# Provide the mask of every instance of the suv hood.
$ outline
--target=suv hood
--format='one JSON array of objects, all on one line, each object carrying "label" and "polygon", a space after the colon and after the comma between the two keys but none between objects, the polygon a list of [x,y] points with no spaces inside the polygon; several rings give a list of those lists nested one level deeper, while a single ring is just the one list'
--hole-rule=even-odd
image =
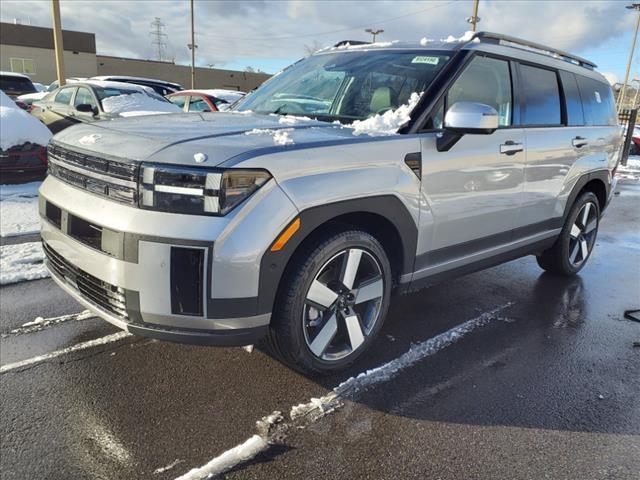
[{"label": "suv hood", "polygon": [[[145,160],[195,166],[194,154],[203,152],[208,158],[204,166],[215,166],[239,154],[258,149],[288,149],[295,145],[353,139],[353,129],[334,124],[295,117],[234,112],[164,114],[81,124],[65,129],[54,137],[53,142],[75,149],[117,158],[141,161]],[[287,138],[293,143],[283,144]]]}]

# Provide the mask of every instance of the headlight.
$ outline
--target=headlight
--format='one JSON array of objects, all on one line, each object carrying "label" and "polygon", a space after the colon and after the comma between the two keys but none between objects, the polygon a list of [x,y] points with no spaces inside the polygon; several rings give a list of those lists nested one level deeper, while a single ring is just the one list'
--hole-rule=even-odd
[{"label": "headlight", "polygon": [[176,213],[181,213],[203,215],[224,215],[241,203],[250,196],[272,177],[265,170],[221,169],[207,169],[143,164],[140,170],[139,193],[139,204],[140,208]]}]

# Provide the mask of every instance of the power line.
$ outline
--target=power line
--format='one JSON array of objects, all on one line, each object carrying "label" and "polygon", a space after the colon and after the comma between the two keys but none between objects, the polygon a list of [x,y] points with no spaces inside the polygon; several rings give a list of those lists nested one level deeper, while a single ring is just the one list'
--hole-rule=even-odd
[{"label": "power line", "polygon": [[450,1],[406,14],[381,20],[369,22],[366,24],[336,30],[297,35],[284,36],[276,37],[272,36],[264,37],[231,37],[226,35],[204,34],[209,37],[213,37],[237,40],[258,40],[262,41],[273,40],[281,40],[294,39],[327,35],[338,33],[342,33],[362,29],[368,27],[372,24],[380,24],[387,23],[428,11],[443,7],[461,1],[459,0],[450,0]]},{"label": "power line", "polygon": [[160,17],[155,17],[151,23],[152,31],[148,33],[152,36],[152,44],[156,50],[157,60],[162,61],[166,58],[166,50],[167,44],[166,40],[168,36],[163,30],[166,25],[161,21]]}]

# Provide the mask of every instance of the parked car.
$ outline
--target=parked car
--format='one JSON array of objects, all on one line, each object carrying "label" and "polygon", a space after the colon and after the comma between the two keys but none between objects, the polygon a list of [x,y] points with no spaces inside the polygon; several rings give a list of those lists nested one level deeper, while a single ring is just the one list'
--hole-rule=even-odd
[{"label": "parked car", "polygon": [[33,93],[37,91],[30,78],[26,75],[10,72],[0,72],[0,90],[4,92],[8,97],[14,98],[27,93]]},{"label": "parked car", "polygon": [[222,89],[208,89],[204,90],[184,90],[167,95],[167,99],[181,108],[186,112],[202,112],[223,110],[244,96],[247,93],[238,91]]},{"label": "parked car", "polygon": [[[56,80],[47,86],[41,89],[36,86],[42,84],[33,84],[37,87],[37,92],[21,95],[18,97],[16,102],[20,107],[30,111],[32,106],[33,102],[40,100],[47,96],[48,93],[57,89],[58,88],[59,82]],[[65,80],[67,84],[80,82],[86,80],[86,78],[73,77]]]},{"label": "parked car", "polygon": [[92,77],[91,80],[110,81],[129,83],[144,86],[150,87],[160,95],[165,96],[183,89],[181,85],[176,83],[160,80],[138,77],[113,75],[111,76],[100,76]]},{"label": "parked car", "polygon": [[51,136],[51,132],[36,119],[17,106],[4,92],[0,92],[0,183],[15,183],[44,177],[47,167],[46,146]]},{"label": "parked car", "polygon": [[321,51],[294,64],[240,101],[231,112],[159,116],[80,125],[58,134],[48,150],[52,173],[41,187],[43,245],[54,280],[76,299],[109,322],[136,335],[209,345],[249,345],[266,337],[273,351],[290,366],[306,372],[330,372],[348,366],[370,348],[381,330],[392,295],[532,254],[544,270],[572,276],[586,265],[595,244],[601,216],[612,196],[621,143],[611,88],[592,62],[565,52],[512,37],[480,32],[452,41],[341,46]]},{"label": "parked car", "polygon": [[640,155],[640,127],[636,125],[633,130],[629,152],[630,155]]},{"label": "parked car", "polygon": [[30,112],[48,126],[52,132],[56,133],[74,124],[92,122],[99,120],[111,119],[120,116],[131,116],[143,114],[180,112],[179,108],[169,102],[150,88],[142,86],[117,82],[93,81],[71,83],[48,93],[46,97],[33,103]]}]

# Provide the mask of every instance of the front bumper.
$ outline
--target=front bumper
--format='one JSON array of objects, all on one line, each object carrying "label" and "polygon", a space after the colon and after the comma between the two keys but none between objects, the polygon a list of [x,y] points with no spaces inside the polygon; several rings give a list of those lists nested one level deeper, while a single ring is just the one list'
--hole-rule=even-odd
[{"label": "front bumper", "polygon": [[[289,221],[288,200],[277,186],[260,190],[252,200],[255,204],[235,215],[224,217],[187,216],[142,210],[103,199],[48,176],[40,191],[41,234],[49,268],[55,281],[78,301],[107,321],[134,334],[181,342],[211,345],[245,345],[253,343],[266,333],[271,315],[270,310],[260,311],[258,307],[258,283],[260,259],[272,238],[247,234],[247,229],[260,228],[265,220],[276,230]],[[195,267],[184,262],[176,252],[192,252],[197,260]],[[274,216],[283,218],[274,224]]]}]

